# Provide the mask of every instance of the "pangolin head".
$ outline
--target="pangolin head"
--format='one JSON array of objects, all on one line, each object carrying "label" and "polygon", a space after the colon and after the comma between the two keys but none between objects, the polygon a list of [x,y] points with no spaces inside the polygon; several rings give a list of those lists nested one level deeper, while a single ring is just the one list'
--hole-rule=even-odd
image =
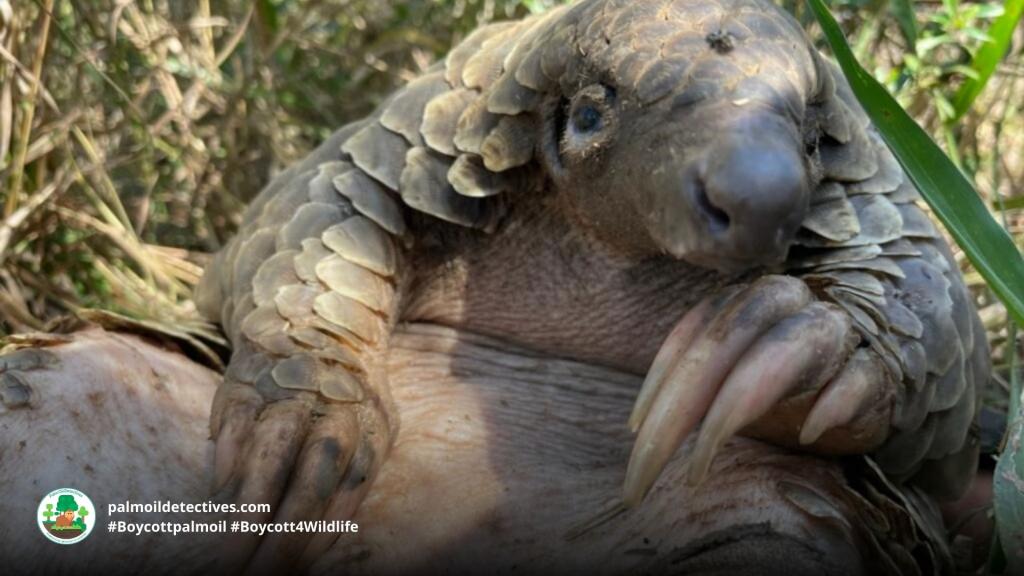
[{"label": "pangolin head", "polygon": [[782,262],[808,209],[812,189],[816,186],[815,149],[819,136],[815,120],[819,100],[836,97],[829,73],[797,22],[770,3],[756,0],[584,0],[547,19],[505,62],[507,76],[546,95],[541,109],[541,161],[576,215],[597,235],[627,250],[667,254],[700,266],[732,271]]}]

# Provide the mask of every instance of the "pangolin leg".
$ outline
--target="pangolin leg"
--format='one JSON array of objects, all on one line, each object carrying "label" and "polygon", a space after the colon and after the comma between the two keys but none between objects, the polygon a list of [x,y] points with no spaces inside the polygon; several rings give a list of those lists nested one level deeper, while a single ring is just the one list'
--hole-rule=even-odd
[{"label": "pangolin leg", "polygon": [[[222,496],[239,504],[270,504],[270,513],[237,512],[231,520],[280,524],[352,517],[386,456],[394,430],[389,416],[390,402],[382,362],[399,304],[401,258],[395,240],[403,232],[404,220],[393,198],[361,169],[338,159],[295,171],[235,240],[233,270],[223,270],[219,286],[211,288],[210,308],[221,299],[221,320],[235,348],[211,414],[211,432],[216,441],[215,482]],[[277,526],[262,533],[235,534],[235,542],[224,550],[225,571],[274,572],[292,566],[310,550],[324,550],[338,535],[297,531],[283,532]]]}]

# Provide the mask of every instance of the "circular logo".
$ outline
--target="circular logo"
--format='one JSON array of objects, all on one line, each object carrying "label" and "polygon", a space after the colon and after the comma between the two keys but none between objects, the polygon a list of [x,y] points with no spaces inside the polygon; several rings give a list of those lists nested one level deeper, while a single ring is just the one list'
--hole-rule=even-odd
[{"label": "circular logo", "polygon": [[83,540],[91,533],[95,523],[95,508],[88,496],[77,490],[70,488],[60,488],[49,493],[40,502],[37,514],[37,522],[41,531],[47,538],[56,543],[65,545],[74,544]]}]

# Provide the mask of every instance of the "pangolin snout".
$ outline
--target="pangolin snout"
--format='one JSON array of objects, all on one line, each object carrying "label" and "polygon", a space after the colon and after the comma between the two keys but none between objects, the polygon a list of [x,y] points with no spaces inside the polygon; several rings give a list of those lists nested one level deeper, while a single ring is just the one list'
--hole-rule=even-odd
[{"label": "pangolin snout", "polygon": [[750,130],[724,138],[713,146],[684,173],[683,194],[697,215],[712,251],[727,260],[753,265],[777,263],[785,258],[796,231],[807,213],[809,201],[809,178],[803,156],[788,135],[777,135],[771,130],[761,132]]}]

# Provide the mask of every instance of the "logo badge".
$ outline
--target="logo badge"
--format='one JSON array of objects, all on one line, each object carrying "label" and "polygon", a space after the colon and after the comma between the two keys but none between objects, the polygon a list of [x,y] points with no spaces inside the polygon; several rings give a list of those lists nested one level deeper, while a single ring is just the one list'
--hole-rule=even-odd
[{"label": "logo badge", "polygon": [[41,531],[47,538],[56,543],[65,545],[74,544],[83,540],[90,534],[94,527],[96,519],[95,514],[95,508],[88,496],[77,490],[70,488],[60,488],[49,493],[40,502],[37,514],[37,522]]}]

